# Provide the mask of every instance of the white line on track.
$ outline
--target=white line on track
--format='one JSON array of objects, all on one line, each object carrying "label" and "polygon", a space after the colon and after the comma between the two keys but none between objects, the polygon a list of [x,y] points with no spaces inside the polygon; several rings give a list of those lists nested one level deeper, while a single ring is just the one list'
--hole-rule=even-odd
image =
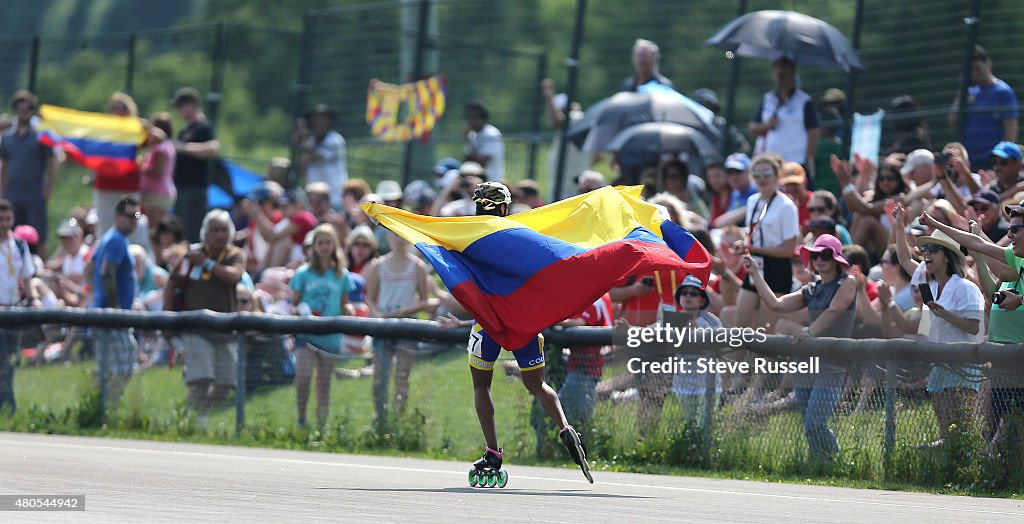
[{"label": "white line on track", "polygon": [[[148,454],[227,458],[231,459],[265,461],[281,463],[392,471],[440,474],[464,477],[465,473],[457,471],[434,469],[310,460],[303,459],[227,454],[193,451],[147,449],[128,447],[71,444],[63,442],[53,443],[24,440],[6,440],[0,439],[0,443],[7,444],[67,448],[86,450],[100,450]],[[961,512],[966,513],[1015,516],[1024,517],[1024,512],[1019,512],[886,502],[765,493],[743,491],[627,483],[598,481],[597,485],[663,490],[709,494],[796,500],[845,504],[856,504],[887,507]],[[515,479],[519,479],[591,485],[583,480],[519,475],[515,475]],[[383,457],[393,459],[399,457]]]}]

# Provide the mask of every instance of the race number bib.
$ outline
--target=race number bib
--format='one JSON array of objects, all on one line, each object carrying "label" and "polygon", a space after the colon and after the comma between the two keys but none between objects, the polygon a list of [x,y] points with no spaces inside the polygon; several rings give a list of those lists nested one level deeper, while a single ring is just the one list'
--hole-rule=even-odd
[{"label": "race number bib", "polygon": [[471,330],[468,343],[467,350],[471,355],[482,359],[482,335],[480,331]]}]

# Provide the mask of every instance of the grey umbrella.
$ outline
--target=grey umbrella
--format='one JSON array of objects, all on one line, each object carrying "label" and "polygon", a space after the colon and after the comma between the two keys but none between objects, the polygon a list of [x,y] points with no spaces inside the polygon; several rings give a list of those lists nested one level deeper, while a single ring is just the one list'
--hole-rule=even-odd
[{"label": "grey umbrella", "polygon": [[623,176],[628,172],[633,173],[645,167],[657,166],[663,155],[668,154],[679,157],[686,161],[692,173],[701,173],[707,162],[720,158],[719,149],[699,131],[693,128],[669,122],[649,122],[625,128],[606,145],[604,149],[615,153],[617,162],[623,170]]},{"label": "grey umbrella", "polygon": [[656,155],[685,153],[690,158],[718,159],[719,152],[715,145],[696,129],[678,124],[667,122],[651,122],[629,127],[622,131],[606,145],[606,150],[622,154],[637,153],[651,153]]},{"label": "grey umbrella", "polygon": [[822,20],[792,11],[764,10],[740,16],[727,24],[706,41],[706,45],[733,52],[740,56],[764,58],[773,60],[785,56],[799,64],[834,68],[848,72],[852,69],[865,69],[856,50],[839,30]]},{"label": "grey umbrella", "polygon": [[653,90],[645,93],[625,92],[618,93],[598,103],[585,114],[583,120],[570,129],[569,137],[585,151],[593,152],[606,150],[609,142],[623,130],[635,125],[650,122],[670,122],[694,128],[702,134],[713,144],[719,144],[722,138],[721,131],[714,125],[712,113],[698,103],[680,94],[670,90]]}]

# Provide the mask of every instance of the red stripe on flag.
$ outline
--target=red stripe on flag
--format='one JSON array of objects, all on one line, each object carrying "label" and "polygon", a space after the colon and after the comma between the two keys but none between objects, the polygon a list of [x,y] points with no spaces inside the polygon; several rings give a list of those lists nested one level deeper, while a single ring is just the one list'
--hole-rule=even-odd
[{"label": "red stripe on flag", "polygon": [[706,282],[710,275],[710,256],[700,243],[695,243],[687,254],[686,261],[681,261],[676,253],[666,246],[639,241],[627,241],[608,244],[579,255],[557,261],[541,270],[512,293],[504,296],[486,295],[469,279],[451,290],[455,297],[487,332],[505,348],[516,349],[524,346],[545,329],[554,324],[579,313],[599,298],[624,277],[660,270],[673,270],[694,275]]}]

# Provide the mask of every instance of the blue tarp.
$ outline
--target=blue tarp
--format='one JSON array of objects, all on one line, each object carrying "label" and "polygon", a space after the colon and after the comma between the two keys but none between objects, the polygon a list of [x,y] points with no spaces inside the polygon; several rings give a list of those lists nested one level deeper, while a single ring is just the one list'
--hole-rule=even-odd
[{"label": "blue tarp", "polygon": [[263,177],[259,174],[242,167],[228,160],[221,160],[223,165],[228,174],[231,183],[233,195],[218,185],[210,184],[208,188],[208,209],[231,209],[236,198],[242,198],[248,195],[253,189],[264,181]]}]

